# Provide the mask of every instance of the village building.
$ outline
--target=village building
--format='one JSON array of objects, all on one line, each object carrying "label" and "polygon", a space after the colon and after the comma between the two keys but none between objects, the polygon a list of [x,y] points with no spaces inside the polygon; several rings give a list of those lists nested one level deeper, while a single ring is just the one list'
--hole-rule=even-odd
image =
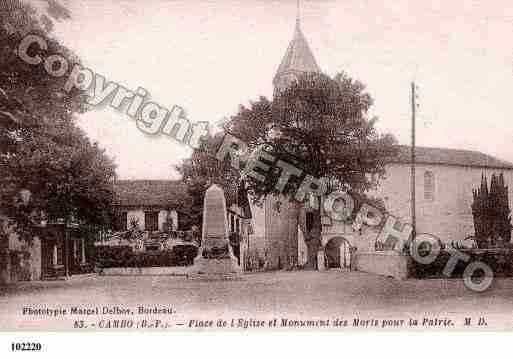
[{"label": "village building", "polygon": [[[26,243],[13,233],[9,236],[9,282],[58,279],[68,278],[74,275],[92,273],[95,266],[95,244],[106,243],[109,236],[104,227],[102,231],[72,220],[65,224],[63,220],[49,221],[45,220],[34,229],[34,237],[31,244]],[[113,210],[115,215],[111,233],[128,231],[134,225],[150,239],[148,247],[143,250],[161,250],[150,246],[152,237],[165,236],[180,240],[180,235],[191,231],[183,231],[180,221],[182,214],[179,208],[186,189],[181,181],[157,180],[119,180],[114,183],[114,195]],[[249,248],[249,237],[253,232],[251,221],[251,211],[246,192],[241,189],[234,198],[227,197],[227,215],[229,237],[234,254],[238,258],[239,264],[245,268],[250,266],[251,260],[247,255]]]},{"label": "village building", "polygon": [[[416,232],[433,234],[446,244],[462,240],[474,234],[471,206],[473,189],[478,188],[483,175],[502,174],[507,187],[513,183],[513,164],[476,151],[425,147],[416,147],[415,190],[415,205],[416,219],[412,218],[411,164],[410,147],[400,146],[398,155],[386,164],[386,177],[370,195],[383,201],[387,213],[397,218],[403,223],[415,223]],[[246,270],[292,268],[306,263],[307,251],[303,234],[310,224],[309,214],[283,196],[268,196],[262,208],[251,204],[241,185],[235,198],[226,198],[230,241],[241,266]],[[10,259],[11,281],[46,279],[91,272],[94,265],[94,240],[82,224],[57,222],[41,224],[31,247],[13,235],[9,239]],[[132,226],[149,233],[167,233],[181,231],[179,199],[186,190],[182,182],[159,180],[121,180],[114,183],[115,197],[113,207],[115,214],[114,231],[128,231]],[[401,258],[376,249],[377,227],[356,229],[351,223],[334,221],[324,216],[323,221],[319,267],[351,267],[351,261],[357,258],[360,269],[400,277],[404,274],[398,269]],[[297,20],[293,37],[273,79],[274,93],[278,93],[295,81],[300,74],[321,71]],[[509,195],[509,208],[513,208],[513,196]]]},{"label": "village building", "polygon": [[177,210],[181,196],[185,189],[179,181],[159,180],[119,180],[114,183],[114,203],[115,221],[113,229],[119,231],[125,231],[134,226],[142,231],[153,232],[167,232],[179,229],[179,214]]},{"label": "village building", "polygon": [[[186,187],[181,181],[161,180],[120,180],[115,182],[114,187],[115,197],[114,202],[115,222],[112,230],[119,231],[126,231],[133,227],[148,234],[148,236],[164,236],[180,234],[186,229],[182,226],[181,218],[184,214],[179,211],[186,192]],[[234,254],[238,258],[240,266],[245,263],[244,257],[247,250],[249,236],[252,232],[251,219],[251,212],[246,192],[241,187],[234,199],[227,195],[227,209],[228,231]]]},{"label": "village building", "polygon": [[[474,234],[472,210],[473,190],[479,187],[482,175],[489,176],[503,174],[506,187],[513,183],[513,164],[476,151],[441,148],[416,147],[415,194],[415,225],[417,233],[428,233],[437,237],[446,244],[464,239]],[[262,208],[252,207],[255,233],[249,240],[269,269],[291,268],[305,263],[307,251],[304,241],[303,231],[308,225],[308,213],[304,213],[284,196],[268,196]],[[322,245],[320,259],[320,266],[350,267],[351,250],[358,253],[360,265],[368,267],[370,271],[380,272],[379,266],[389,266],[389,258],[384,256],[390,253],[376,251],[375,244],[377,229],[354,230],[351,223],[334,223],[328,220],[323,220]],[[378,189],[368,194],[382,200],[385,205],[387,213],[399,218],[402,223],[412,223],[411,146],[400,146],[398,156],[390,160],[386,167],[386,178],[382,180]],[[273,79],[274,93],[278,93],[291,84],[301,74],[309,72],[321,73],[320,69],[297,20],[293,37]],[[509,195],[509,208],[513,208],[513,196]]]},{"label": "village building", "polygon": [[33,238],[30,244],[20,239],[17,234],[10,232],[9,239],[8,282],[40,280],[49,280],[59,278],[68,278],[74,275],[92,273],[94,268],[94,240],[96,233],[90,227],[72,220],[66,223],[61,219],[50,221],[45,220],[33,228]]},{"label": "village building", "polygon": [[248,195],[246,192],[244,184],[238,186],[235,198],[227,197],[227,214],[229,237],[234,254],[238,259],[238,263],[244,271],[252,267],[255,259],[250,254],[251,250],[250,243],[250,237],[254,232],[251,207],[249,201]]}]

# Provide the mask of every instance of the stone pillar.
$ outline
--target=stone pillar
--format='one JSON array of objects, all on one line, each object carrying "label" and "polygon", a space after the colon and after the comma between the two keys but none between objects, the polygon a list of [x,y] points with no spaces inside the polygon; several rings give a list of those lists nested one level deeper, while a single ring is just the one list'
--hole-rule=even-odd
[{"label": "stone pillar", "polygon": [[58,263],[58,255],[57,244],[54,244],[53,249],[53,257],[52,262],[53,266],[56,266]]},{"label": "stone pillar", "polygon": [[324,271],[326,270],[325,263],[325,255],[323,247],[322,249],[317,252],[317,260],[318,270],[320,271]]},{"label": "stone pillar", "polygon": [[83,237],[81,240],[81,253],[81,262],[82,264],[86,264],[86,259],[85,244],[85,240]]},{"label": "stone pillar", "polygon": [[356,263],[357,257],[357,248],[352,246],[351,245],[349,249],[350,253],[350,270],[352,271],[356,271],[357,269],[357,261]]},{"label": "stone pillar", "polygon": [[73,241],[73,260],[75,261],[77,257],[77,241],[75,238]]},{"label": "stone pillar", "polygon": [[34,237],[33,244],[30,249],[31,257],[31,280],[40,280],[42,276],[41,270],[42,262],[41,264],[42,258],[42,245],[40,237]]},{"label": "stone pillar", "polygon": [[229,241],[226,204],[224,192],[218,185],[213,185],[205,192],[203,215],[202,238],[201,246],[195,259],[194,264],[190,270],[189,276],[193,278],[210,277],[214,279],[222,279],[227,276],[232,276],[241,272],[241,268],[238,264]]},{"label": "stone pillar", "polygon": [[66,221],[63,227],[63,241],[64,239],[63,248],[63,261],[64,265],[65,277],[66,279],[70,277],[70,272],[69,253],[70,247],[69,243],[70,239],[70,234],[68,229],[67,228],[67,223]]},{"label": "stone pillar", "polygon": [[341,244],[339,248],[340,264],[340,268],[344,268],[346,263],[345,247],[345,243],[341,243]]},{"label": "stone pillar", "polygon": [[240,266],[243,273],[245,270],[245,260],[246,244],[246,240],[244,237],[243,231],[241,231],[241,241],[239,245],[239,250]]},{"label": "stone pillar", "polygon": [[296,267],[298,264],[298,235],[299,213],[299,209],[296,204],[289,201],[287,201],[287,215],[288,219],[287,223],[288,229],[287,233],[288,235],[287,239],[288,245],[288,258],[289,260],[288,267]]}]

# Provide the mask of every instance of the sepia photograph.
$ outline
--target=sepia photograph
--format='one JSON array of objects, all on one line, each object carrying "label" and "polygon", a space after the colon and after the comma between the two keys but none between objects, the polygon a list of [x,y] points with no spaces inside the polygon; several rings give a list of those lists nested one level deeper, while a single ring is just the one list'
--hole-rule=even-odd
[{"label": "sepia photograph", "polygon": [[[132,333],[263,332],[425,333],[513,331],[513,110],[511,106],[513,90],[513,2],[474,0],[437,1],[274,0],[0,0],[0,332]],[[45,351],[36,334],[30,341],[8,342],[8,352]]]}]

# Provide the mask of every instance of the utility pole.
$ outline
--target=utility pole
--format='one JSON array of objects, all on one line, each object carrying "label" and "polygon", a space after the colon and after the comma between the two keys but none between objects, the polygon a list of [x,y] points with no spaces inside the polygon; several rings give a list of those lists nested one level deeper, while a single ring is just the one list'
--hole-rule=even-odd
[{"label": "utility pole", "polygon": [[411,210],[412,232],[412,239],[414,239],[416,235],[416,192],[415,194],[416,186],[415,176],[416,172],[416,155],[415,148],[416,144],[415,141],[416,127],[415,129],[416,121],[416,87],[415,82],[411,82],[411,95],[412,113],[411,136]]}]

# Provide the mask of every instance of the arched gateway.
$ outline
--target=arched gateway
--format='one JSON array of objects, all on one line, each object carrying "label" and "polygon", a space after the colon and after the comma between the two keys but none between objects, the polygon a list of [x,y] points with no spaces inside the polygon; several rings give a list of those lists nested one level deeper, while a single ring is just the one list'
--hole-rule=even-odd
[{"label": "arched gateway", "polygon": [[335,236],[328,239],[323,247],[325,256],[325,269],[334,268],[350,268],[351,260],[350,242],[345,238],[341,236]]}]

